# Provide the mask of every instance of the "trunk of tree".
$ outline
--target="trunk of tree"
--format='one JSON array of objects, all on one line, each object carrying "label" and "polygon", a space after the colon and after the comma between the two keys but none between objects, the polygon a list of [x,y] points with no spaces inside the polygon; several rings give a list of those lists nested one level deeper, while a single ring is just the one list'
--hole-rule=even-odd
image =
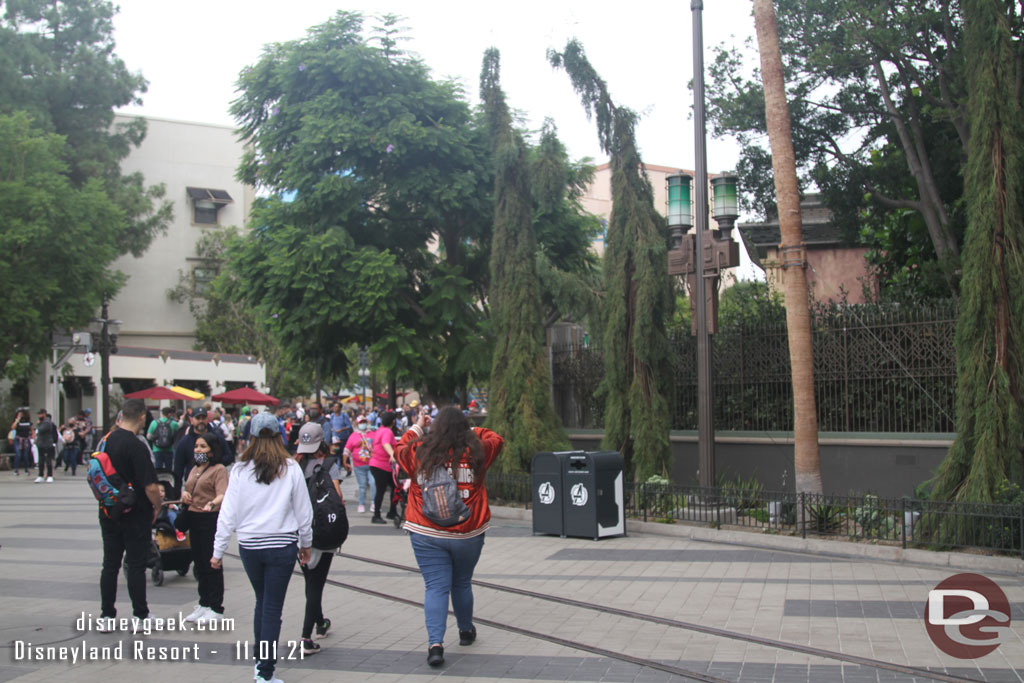
[{"label": "trunk of tree", "polygon": [[393,376],[389,378],[388,384],[389,404],[389,409],[394,412],[397,408],[397,383],[396,378]]},{"label": "trunk of tree", "polygon": [[781,57],[779,49],[777,24],[772,0],[754,0],[754,12],[766,106],[766,119],[771,149],[782,243],[783,276],[794,402],[794,467],[797,492],[822,493],[818,439],[818,429],[814,391],[814,377],[808,288],[806,278],[799,191]]}]

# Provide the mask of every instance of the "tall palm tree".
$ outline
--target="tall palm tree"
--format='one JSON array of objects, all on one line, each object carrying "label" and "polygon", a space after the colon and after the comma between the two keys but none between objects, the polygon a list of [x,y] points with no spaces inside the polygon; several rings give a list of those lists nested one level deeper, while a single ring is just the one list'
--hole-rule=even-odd
[{"label": "tall palm tree", "polygon": [[789,112],[787,104],[776,17],[772,0],[754,0],[754,15],[761,62],[761,69],[766,109],[766,120],[771,150],[782,243],[783,279],[794,398],[794,466],[796,490],[800,492],[822,493],[815,397],[809,302],[799,194]]}]

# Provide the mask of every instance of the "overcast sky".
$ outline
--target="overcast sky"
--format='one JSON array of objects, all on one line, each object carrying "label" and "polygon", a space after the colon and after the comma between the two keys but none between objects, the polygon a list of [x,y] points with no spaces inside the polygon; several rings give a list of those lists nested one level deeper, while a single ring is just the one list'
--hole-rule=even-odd
[{"label": "overcast sky", "polygon": [[[554,120],[572,158],[590,157],[598,163],[608,160],[598,146],[595,125],[588,120],[565,72],[552,70],[544,55],[548,48],[562,49],[569,38],[578,37],[616,102],[642,114],[636,134],[645,163],[686,168],[694,167],[694,131],[690,111],[693,99],[687,86],[692,77],[692,14],[688,0],[619,3],[603,10],[598,3],[575,0],[521,0],[510,4],[460,0],[361,2],[345,5],[325,0],[294,0],[290,2],[259,0],[181,0],[172,3],[149,0],[119,0],[120,12],[114,19],[117,53],[132,70],[141,71],[150,84],[142,106],[127,111],[163,118],[233,125],[227,106],[235,96],[235,81],[241,69],[257,60],[265,44],[302,38],[309,27],[325,22],[339,9],[358,10],[370,15],[390,12],[404,17],[409,39],[403,47],[421,57],[437,77],[450,77],[462,83],[470,103],[478,103],[478,82],[483,50],[494,45],[501,51],[503,85],[510,105],[537,129],[547,116]],[[721,41],[740,44],[754,32],[750,0],[710,0],[703,11],[705,60],[710,61],[710,48]],[[732,140],[708,140],[708,169],[713,172],[734,168],[739,152]]]}]

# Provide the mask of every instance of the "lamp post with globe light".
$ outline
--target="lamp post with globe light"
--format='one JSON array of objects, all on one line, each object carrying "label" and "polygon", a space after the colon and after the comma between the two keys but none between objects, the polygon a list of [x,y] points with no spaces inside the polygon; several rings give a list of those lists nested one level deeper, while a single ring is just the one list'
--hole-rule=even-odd
[{"label": "lamp post with globe light", "polygon": [[[694,74],[695,178],[683,173],[669,175],[666,180],[668,185],[668,225],[670,236],[668,273],[685,277],[694,321],[693,330],[697,337],[698,431],[698,454],[699,482],[702,487],[712,487],[715,483],[711,334],[717,331],[717,293],[722,270],[739,265],[738,245],[729,238],[738,213],[737,198],[737,177],[732,174],[723,174],[712,180],[715,202],[715,217],[721,229],[709,232],[709,216],[705,98],[702,25],[703,0],[691,0]],[[690,180],[695,180],[693,210],[690,202]],[[691,226],[696,228],[694,235],[688,232]]]}]

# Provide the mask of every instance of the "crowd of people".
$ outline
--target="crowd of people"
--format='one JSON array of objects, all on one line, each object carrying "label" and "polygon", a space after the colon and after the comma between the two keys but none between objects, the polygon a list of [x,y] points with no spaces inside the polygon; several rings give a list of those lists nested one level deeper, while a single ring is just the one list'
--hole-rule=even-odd
[{"label": "crowd of people", "polygon": [[[118,575],[123,565],[134,617],[151,619],[146,592],[146,570],[155,522],[173,508],[173,525],[187,535],[197,581],[198,603],[184,620],[199,623],[221,620],[225,612],[224,564],[231,536],[237,536],[238,555],[254,594],[253,632],[257,651],[272,655],[255,661],[254,678],[278,683],[274,645],[280,637],[285,596],[296,560],[304,577],[306,602],[301,630],[302,654],[314,655],[333,624],[323,613],[322,598],[334,554],[347,535],[348,523],[340,483],[354,474],[357,480],[359,513],[371,512],[371,524],[395,517],[394,481],[400,472],[409,478],[404,524],[425,582],[424,610],[430,666],[443,665],[443,645],[449,600],[455,612],[462,646],[475,642],[471,581],[490,518],[484,475],[503,446],[501,436],[482,428],[470,428],[466,409],[409,403],[397,411],[332,404],[328,412],[317,402],[296,402],[273,411],[245,407],[237,413],[207,405],[180,410],[165,407],[156,418],[140,400],[126,400],[110,432],[99,435],[86,410],[58,429],[44,410],[32,422],[29,410],[20,410],[11,428],[18,477],[37,457],[40,481],[52,481],[52,464],[59,451],[71,475],[93,449],[105,454],[124,488],[133,494],[114,515],[101,499],[99,519],[103,550],[99,632],[115,631]],[[317,506],[328,496],[317,497],[314,491],[334,493],[346,523],[341,541],[325,542]],[[439,518],[435,508],[443,495],[442,508],[465,511],[454,517]],[[173,485],[162,486],[160,472],[173,474]]]}]

